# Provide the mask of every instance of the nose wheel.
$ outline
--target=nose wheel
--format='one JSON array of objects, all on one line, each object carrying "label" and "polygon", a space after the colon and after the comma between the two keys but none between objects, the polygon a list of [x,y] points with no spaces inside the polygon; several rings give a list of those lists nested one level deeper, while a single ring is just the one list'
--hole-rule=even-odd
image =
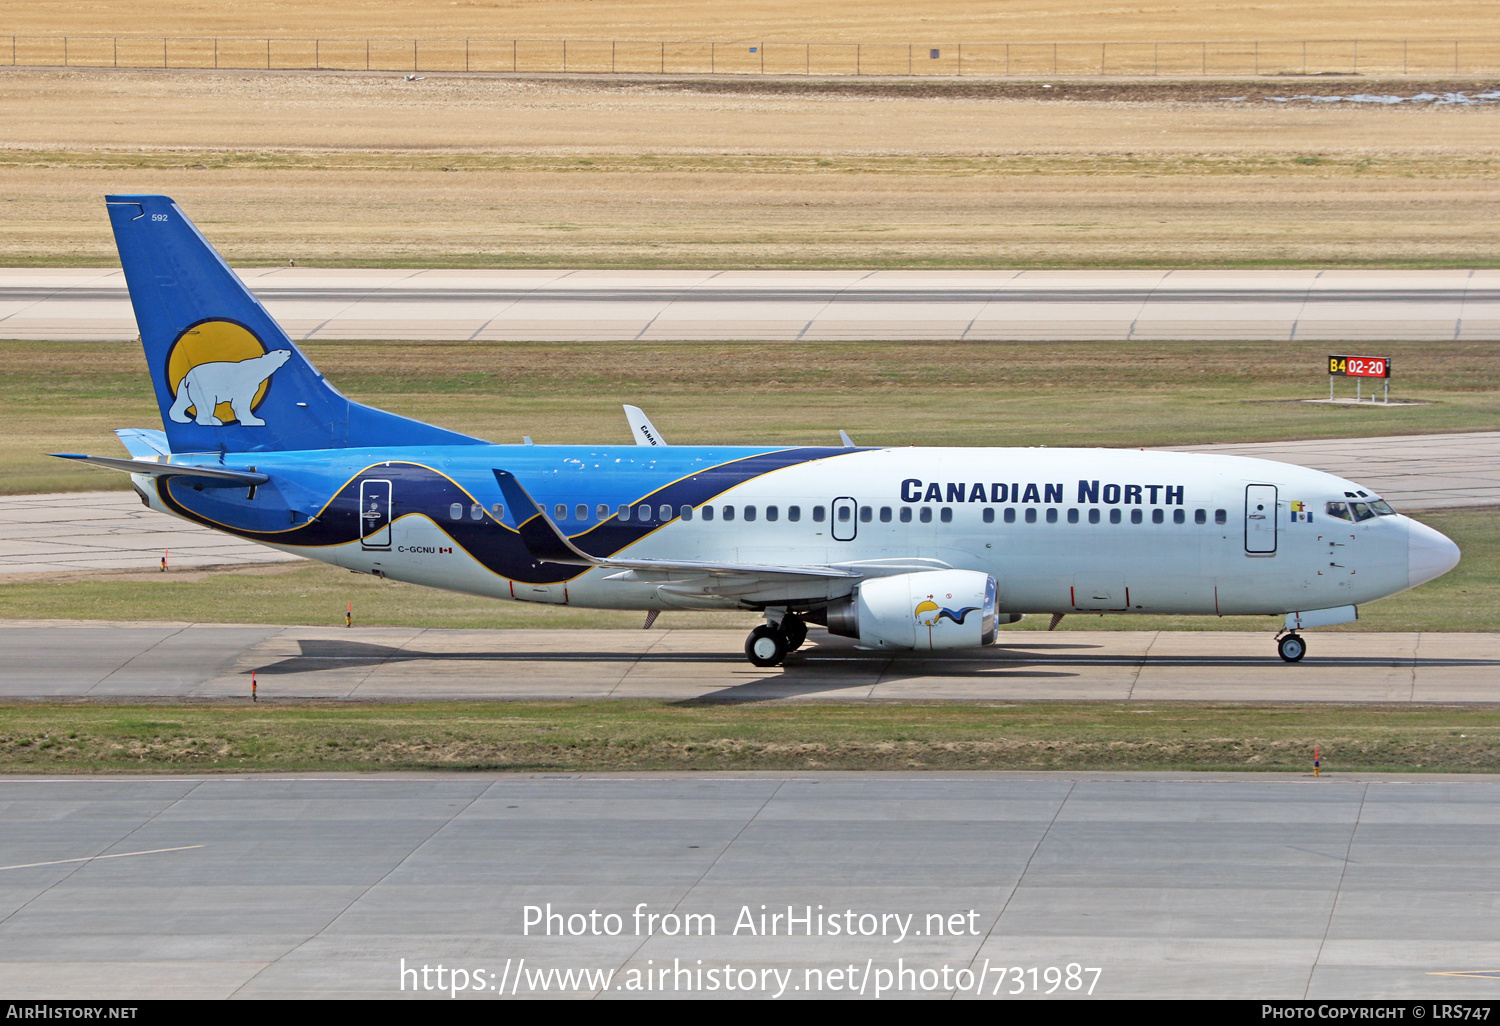
[{"label": "nose wheel", "polygon": [[1305,641],[1299,634],[1291,633],[1278,638],[1278,653],[1283,660],[1290,663],[1297,663],[1305,656],[1307,647]]}]

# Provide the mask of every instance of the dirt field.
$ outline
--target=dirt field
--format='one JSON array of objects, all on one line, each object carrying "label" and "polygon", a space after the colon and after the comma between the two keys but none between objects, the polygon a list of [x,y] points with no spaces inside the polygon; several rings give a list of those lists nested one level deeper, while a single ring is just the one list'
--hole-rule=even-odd
[{"label": "dirt field", "polygon": [[756,39],[923,42],[993,41],[1398,38],[1494,38],[1496,6],[1488,0],[1457,0],[1442,5],[1411,0],[1368,0],[1355,6],[1339,0],[1160,0],[1147,4],[1102,4],[1088,0],[1009,0],[1003,4],[981,0],[835,0],[814,4],[774,0],[737,0],[733,3],[684,0],[279,0],[246,0],[217,4],[193,0],[61,0],[43,5],[30,0],[3,0],[0,21],[10,33],[40,34],[231,35],[478,36],[551,38]]},{"label": "dirt field", "polygon": [[1217,97],[1247,92],[1245,83],[1094,83],[1041,92],[1040,85],[744,83],[672,81],[649,84],[444,78],[408,83],[391,75],[23,72],[0,76],[0,262],[108,266],[116,259],[99,197],[109,191],[167,192],[179,200],[233,262],[408,266],[751,267],[884,266],[1492,266],[1500,257],[1500,107],[1397,108],[1226,102]]}]

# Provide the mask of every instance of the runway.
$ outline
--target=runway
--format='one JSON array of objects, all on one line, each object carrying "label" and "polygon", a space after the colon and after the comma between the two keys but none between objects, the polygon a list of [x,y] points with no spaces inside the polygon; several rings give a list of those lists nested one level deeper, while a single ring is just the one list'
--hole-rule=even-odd
[{"label": "runway", "polygon": [[28,621],[0,621],[0,699],[246,701],[254,671],[261,701],[486,701],[532,699],[644,699],[738,703],[784,701],[1032,701],[1036,700],[1362,702],[1500,702],[1500,633],[1308,633],[1309,656],[1294,666],[1280,661],[1271,638],[1280,620],[1265,617],[1265,631],[1002,631],[998,644],[984,649],[894,655],[856,650],[853,642],[813,628],[807,645],[774,669],[757,669],[744,660],[744,630],[447,630],[416,628]]},{"label": "runway", "polygon": [[[507,340],[523,341],[708,340],[1269,340],[1340,341],[1500,339],[1500,270],[1000,271],[505,271],[325,269],[286,267],[240,269],[240,274],[294,339]],[[0,269],[0,337],[41,340],[131,340],[137,333],[121,271],[109,269]]]},{"label": "runway", "polygon": [[[157,567],[164,551],[170,550],[170,567],[186,569],[230,564],[293,561],[296,557],[149,510],[131,492],[119,491],[0,496],[0,579],[12,574],[49,574],[96,570],[148,569]],[[1280,460],[1339,474],[1377,490],[1403,512],[1500,506],[1500,431],[1474,433],[1177,447],[1183,451],[1215,452]]]},{"label": "runway", "polygon": [[[1011,998],[1057,982],[1055,998],[1165,997],[1495,999],[1500,942],[1490,894],[1500,863],[1500,779],[1487,777],[976,773],[507,775],[472,774],[0,779],[0,805],[11,828],[0,833],[0,990],[10,998],[450,998],[432,970],[462,968],[467,997],[632,997],[652,970],[650,996]],[[550,906],[583,935],[524,933],[528,906]],[[788,906],[824,934],[786,936]],[[682,920],[634,920],[637,912],[696,917],[697,931],[682,936]],[[759,935],[760,909],[783,915],[775,936]],[[828,934],[833,917],[856,936]]]}]

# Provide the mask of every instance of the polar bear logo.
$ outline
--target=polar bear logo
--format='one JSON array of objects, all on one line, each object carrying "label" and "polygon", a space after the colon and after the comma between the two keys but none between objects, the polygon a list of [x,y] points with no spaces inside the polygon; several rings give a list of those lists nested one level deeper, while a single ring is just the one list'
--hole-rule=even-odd
[{"label": "polar bear logo", "polygon": [[[293,355],[289,349],[269,351],[257,357],[235,362],[210,362],[191,367],[179,385],[169,415],[174,422],[187,423],[194,421],[201,426],[221,426],[224,422],[214,415],[215,406],[228,402],[240,426],[263,426],[267,422],[254,416],[252,405],[258,389]],[[189,407],[194,409],[195,417],[188,416]]]}]

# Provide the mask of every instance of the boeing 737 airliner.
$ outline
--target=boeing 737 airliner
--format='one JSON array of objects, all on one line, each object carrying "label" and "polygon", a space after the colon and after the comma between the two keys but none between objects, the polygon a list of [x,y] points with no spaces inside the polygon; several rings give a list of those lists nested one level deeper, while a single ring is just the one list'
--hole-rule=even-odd
[{"label": "boeing 737 airliner", "polygon": [[1123,613],[1286,616],[1277,639],[1281,658],[1295,663],[1307,650],[1299,629],[1356,620],[1358,605],[1428,582],[1457,564],[1460,552],[1449,538],[1403,515],[1359,484],[1292,465],[1236,457],[1102,449],[914,448],[843,447],[673,446],[637,408],[626,408],[636,445],[500,445],[353,403],[324,379],[171,199],[159,195],[108,196],[107,204],[165,430],[118,430],[131,458],[56,454],[129,473],[145,505],[198,524],[362,573],[506,600],[645,611],[736,608],[764,614],[744,648],[755,666],[775,666],[803,643],[810,623],[872,649],[925,651],[989,645],[1024,614]]}]

